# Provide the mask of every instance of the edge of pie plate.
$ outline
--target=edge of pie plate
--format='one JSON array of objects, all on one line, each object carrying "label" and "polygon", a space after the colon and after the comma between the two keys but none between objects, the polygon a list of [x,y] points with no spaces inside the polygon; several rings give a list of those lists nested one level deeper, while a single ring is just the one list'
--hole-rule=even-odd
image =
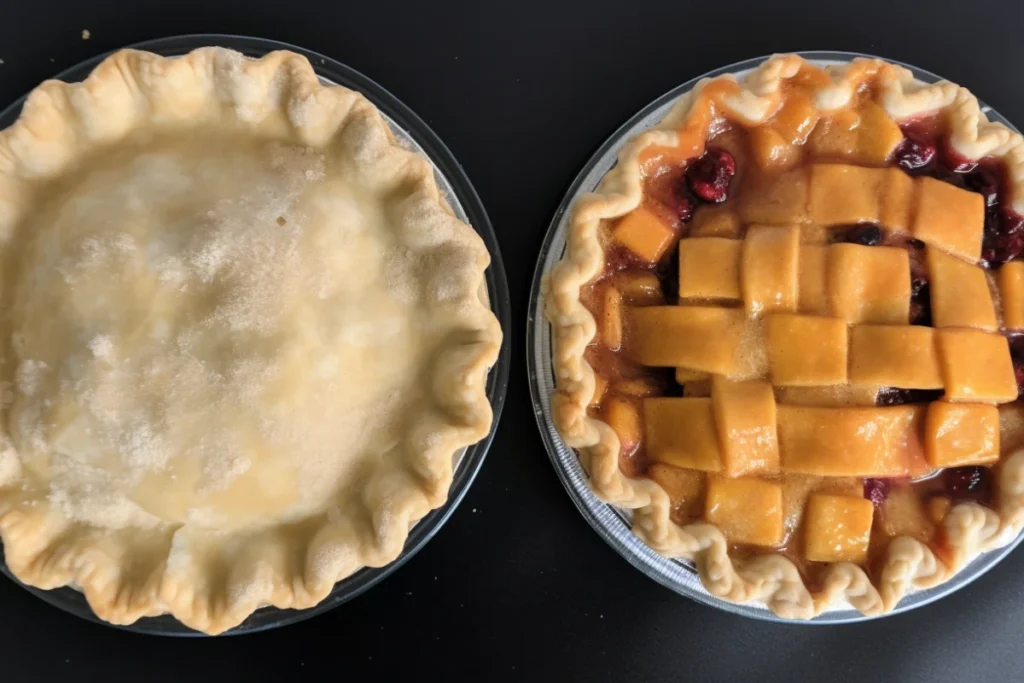
[{"label": "edge of pie plate", "polygon": [[[617,552],[642,573],[678,594],[727,612],[767,621],[816,625],[830,625],[871,620],[902,613],[938,600],[969,584],[997,564],[1024,539],[1024,531],[1006,546],[980,555],[946,582],[934,588],[909,593],[892,612],[876,616],[865,616],[845,602],[837,603],[818,616],[804,622],[777,617],[762,603],[735,604],[711,595],[703,586],[692,562],[660,556],[632,533],[632,512],[604,503],[594,495],[575,451],[564,443],[552,422],[550,401],[555,385],[552,357],[551,329],[543,314],[542,277],[563,258],[570,208],[581,194],[594,191],[602,178],[616,163],[618,151],[629,140],[661,121],[675,101],[703,79],[731,73],[740,78],[769,58],[765,55],[728,65],[700,75],[669,91],[646,106],[620,127],[600,146],[572,183],[554,215],[542,247],[533,278],[527,324],[527,365],[535,415],[546,449],[558,476],[578,509],[595,531]],[[943,79],[932,72],[898,61],[864,53],[829,51],[807,51],[795,53],[817,66],[847,62],[858,57],[882,59],[909,69],[920,82],[932,83]],[[1017,131],[1013,124],[979,99],[981,109],[989,118]]]},{"label": "edge of pie plate", "polygon": [[[361,93],[377,107],[400,144],[428,160],[434,169],[435,180],[450,208],[459,219],[472,226],[484,241],[491,255],[491,264],[485,274],[485,296],[505,333],[497,360],[487,376],[487,393],[493,412],[491,431],[480,442],[457,452],[455,471],[447,502],[425,516],[411,528],[402,554],[390,564],[377,568],[364,567],[338,582],[322,603],[305,610],[296,610],[262,607],[239,626],[220,635],[238,635],[274,629],[311,618],[339,606],[365,592],[401,567],[435,536],[461,502],[481,467],[494,436],[504,403],[508,382],[510,359],[510,301],[504,268],[495,233],[480,198],[457,160],[439,137],[402,101],[364,74],[327,56],[291,44],[252,37],[216,34],[197,34],[156,39],[129,45],[124,48],[144,50],[168,57],[180,56],[196,48],[214,45],[240,51],[248,57],[258,57],[275,50],[288,50],[307,57],[324,84],[338,84]],[[202,633],[188,628],[169,615],[142,618],[130,625],[115,625],[102,620],[93,613],[82,593],[70,587],[43,590],[22,584],[8,571],[0,544],[0,574],[47,603],[71,614],[108,627],[154,635],[193,637],[208,637]],[[82,81],[109,53],[105,53],[76,64],[51,77],[67,81]],[[27,96],[22,96],[0,111],[0,129],[6,128],[16,119]]]}]

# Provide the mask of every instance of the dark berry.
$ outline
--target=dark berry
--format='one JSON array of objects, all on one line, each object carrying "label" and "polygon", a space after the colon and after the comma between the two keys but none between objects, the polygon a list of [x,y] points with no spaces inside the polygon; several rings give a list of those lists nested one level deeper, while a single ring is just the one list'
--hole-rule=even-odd
[{"label": "dark berry", "polygon": [[668,258],[660,260],[655,273],[662,285],[663,294],[668,301],[678,301],[678,289],[679,279],[678,274],[680,270],[678,249],[670,249]]},{"label": "dark berry", "polygon": [[[924,244],[915,240],[908,240],[905,245],[909,253],[911,286],[911,296],[920,298],[927,295],[927,289],[929,282],[928,274],[925,264],[925,260],[922,255],[915,253],[922,248]],[[919,247],[913,242],[917,242],[922,246]]]},{"label": "dark berry", "polygon": [[933,169],[930,173],[931,176],[937,179],[960,188],[965,188],[965,175],[945,167],[940,167]]},{"label": "dark berry", "polygon": [[880,406],[894,406],[915,403],[928,403],[939,399],[942,394],[942,390],[933,390],[905,389],[893,387],[884,387],[880,389],[876,399],[876,404]]},{"label": "dark berry", "polygon": [[882,239],[882,230],[876,226],[870,225],[857,225],[844,232],[840,241],[868,246],[874,246],[879,244]]},{"label": "dark berry", "polygon": [[889,480],[881,479],[869,478],[864,480],[863,490],[865,498],[871,501],[877,507],[882,506],[889,494],[891,486]]},{"label": "dark berry", "polygon": [[921,278],[912,278],[912,284],[910,310],[910,322],[914,325],[932,326],[932,317],[930,301],[930,287],[927,281]]},{"label": "dark berry", "polygon": [[734,158],[727,151],[715,149],[710,149],[687,169],[686,177],[689,187],[698,198],[710,203],[721,203],[727,199],[730,182],[736,173],[736,166]]},{"label": "dark berry", "polygon": [[905,138],[896,149],[894,159],[898,165],[908,171],[913,171],[921,169],[929,165],[935,159],[937,151],[935,145],[911,134],[906,134]]},{"label": "dark berry", "polygon": [[987,468],[975,466],[965,466],[945,470],[942,474],[944,485],[949,494],[955,498],[969,497],[974,498],[984,498],[991,489],[991,474]]},{"label": "dark berry", "polygon": [[909,390],[895,388],[893,387],[884,387],[879,390],[876,399],[876,404],[882,406],[901,405],[909,402],[908,397]]},{"label": "dark berry", "polygon": [[1018,398],[1024,395],[1024,336],[1019,335],[1010,336],[1010,344],[1011,358],[1018,389]]},{"label": "dark berry", "polygon": [[1024,249],[1024,219],[1013,212],[1002,210],[997,206],[986,209],[982,251],[982,259],[987,262],[990,267],[1002,264],[1018,256]]},{"label": "dark berry", "polygon": [[681,222],[687,223],[692,219],[694,212],[694,202],[691,198],[684,196],[677,196],[673,198],[672,207]]},{"label": "dark berry", "polygon": [[1000,186],[1000,180],[995,170],[985,166],[978,166],[976,169],[964,175],[963,182],[966,189],[983,195],[987,207],[994,207],[998,203]]}]

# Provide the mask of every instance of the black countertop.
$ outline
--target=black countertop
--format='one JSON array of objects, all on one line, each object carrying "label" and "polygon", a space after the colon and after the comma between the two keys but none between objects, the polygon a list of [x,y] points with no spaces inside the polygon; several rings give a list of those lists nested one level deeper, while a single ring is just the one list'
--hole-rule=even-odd
[{"label": "black countertop", "polygon": [[1024,90],[1018,84],[1024,64],[1024,6],[1017,0],[904,2],[867,0],[809,3],[787,1],[517,2],[288,2],[0,0],[0,106],[13,100],[50,75],[96,54],[141,40],[186,33],[236,33],[287,41],[328,55],[374,78],[421,115],[461,161],[489,210],[503,250],[513,308],[513,368],[505,413],[484,469],[453,518],[416,558],[370,592],[336,610],[282,630],[235,638],[174,640],[125,633],[68,616],[0,577],[0,681],[101,680],[196,681],[340,679],[415,680],[436,673],[451,679],[625,681],[1018,681],[1024,679],[1024,651],[1017,638],[1024,615],[1024,551],[1017,551],[977,582],[934,605],[878,621],[832,628],[756,622],[720,612],[675,595],[637,572],[601,541],[575,509],[554,474],[536,429],[526,381],[524,331],[529,282],[545,229],[570,180],[604,138],[641,106],[685,80],[727,63],[772,52],[815,49],[862,51],[912,63],[966,85],[1011,120],[1024,127]]}]

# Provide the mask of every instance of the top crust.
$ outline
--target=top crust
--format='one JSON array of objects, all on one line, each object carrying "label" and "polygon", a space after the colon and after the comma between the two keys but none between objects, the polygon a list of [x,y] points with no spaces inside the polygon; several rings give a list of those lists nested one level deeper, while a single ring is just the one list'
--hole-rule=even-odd
[{"label": "top crust", "polygon": [[[113,623],[128,624],[144,616],[169,613],[190,627],[213,635],[234,627],[262,605],[303,609],[322,601],[337,581],[364,566],[384,566],[400,554],[412,524],[445,502],[453,477],[454,453],[486,436],[493,418],[486,394],[486,374],[498,355],[502,334],[497,321],[481,296],[490,255],[472,228],[453,217],[436,185],[429,162],[397,145],[378,110],[360,94],[341,87],[324,87],[304,56],[278,51],[254,60],[224,48],[202,48],[175,59],[127,49],[109,56],[81,83],[45,82],[29,95],[20,119],[0,134],[0,249],[10,248],[35,212],[39,189],[85,167],[87,156],[140,132],[172,136],[202,128],[299,146],[343,157],[356,170],[361,185],[390,203],[389,220],[409,259],[422,264],[423,312],[432,322],[431,333],[439,342],[420,372],[424,399],[397,434],[387,458],[365,476],[358,492],[338,493],[349,505],[340,516],[333,505],[303,512],[301,518],[273,519],[235,531],[231,543],[190,523],[104,526],[103,520],[86,523],[69,517],[46,488],[35,485],[6,429],[0,436],[0,534],[9,568],[24,583],[47,589],[71,584],[82,590],[97,615]],[[112,354],[110,344],[100,338],[91,349],[99,358]],[[4,338],[1,343],[6,356],[17,355]]]}]

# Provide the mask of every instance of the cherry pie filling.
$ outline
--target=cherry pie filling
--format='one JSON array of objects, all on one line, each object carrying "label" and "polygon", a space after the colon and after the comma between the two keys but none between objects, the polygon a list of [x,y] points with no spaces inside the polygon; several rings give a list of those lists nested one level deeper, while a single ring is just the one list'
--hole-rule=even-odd
[{"label": "cherry pie filling", "polygon": [[909,536],[929,545],[941,558],[946,552],[942,521],[952,505],[965,501],[994,506],[999,454],[1024,443],[1024,409],[1017,401],[1024,379],[1024,296],[1024,219],[1011,209],[1005,169],[997,159],[968,162],[950,149],[945,119],[937,115],[899,126],[884,113],[867,87],[841,111],[817,112],[802,88],[814,85],[820,73],[808,66],[788,87],[786,104],[758,128],[719,118],[702,146],[681,135],[681,151],[656,148],[644,158],[643,202],[636,210],[601,227],[606,256],[603,272],[586,286],[580,297],[597,322],[597,334],[584,355],[595,371],[596,389],[589,413],[613,427],[620,439],[619,469],[629,477],[650,477],[670,495],[675,523],[712,522],[724,532],[735,558],[776,551],[792,559],[813,588],[828,563],[847,560],[875,572],[891,538]]}]

